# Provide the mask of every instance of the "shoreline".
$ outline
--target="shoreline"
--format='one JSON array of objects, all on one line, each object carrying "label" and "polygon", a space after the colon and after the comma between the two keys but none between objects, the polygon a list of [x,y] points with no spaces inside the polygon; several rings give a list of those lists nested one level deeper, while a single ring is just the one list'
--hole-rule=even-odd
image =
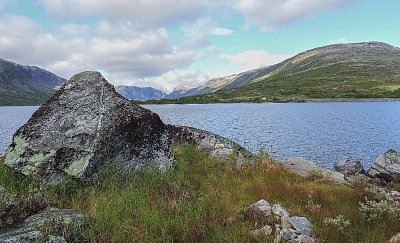
[{"label": "shoreline", "polygon": [[[146,101],[137,101],[131,100],[129,101],[134,102],[139,105],[185,105],[192,104],[190,105],[209,104],[237,104],[246,103],[250,104],[273,103],[337,103],[344,102],[342,103],[350,102],[348,103],[359,102],[400,102],[400,98],[329,98],[325,99],[320,99],[288,100],[276,101],[254,102],[220,102],[198,103],[163,103],[161,104],[156,102],[152,103],[146,103]],[[0,105],[0,107],[32,107],[41,106],[41,103],[36,105]],[[161,100],[156,100],[159,101]]]},{"label": "shoreline", "polygon": [[400,102],[400,98],[329,98],[325,99],[315,99],[293,100],[272,101],[258,102],[221,102],[199,103],[173,103],[175,102],[167,103],[158,103],[156,102],[152,103],[148,103],[145,101],[132,101],[139,105],[193,105],[216,104],[265,104],[269,103],[273,104],[286,103],[299,103],[297,104],[306,103],[354,103],[356,102],[365,103],[394,102]]}]

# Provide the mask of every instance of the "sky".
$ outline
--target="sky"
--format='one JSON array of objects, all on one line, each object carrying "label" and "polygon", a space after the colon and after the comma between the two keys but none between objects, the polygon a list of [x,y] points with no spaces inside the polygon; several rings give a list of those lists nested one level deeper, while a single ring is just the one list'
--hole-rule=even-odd
[{"label": "sky", "polygon": [[124,85],[149,86],[168,91],[180,85],[197,86],[212,78],[224,76],[260,67],[272,65],[296,54],[313,48],[330,44],[369,41],[379,41],[400,47],[400,1],[396,0],[0,0],[0,58],[23,64],[39,66],[67,79],[77,73],[87,70],[98,70],[114,85]]}]

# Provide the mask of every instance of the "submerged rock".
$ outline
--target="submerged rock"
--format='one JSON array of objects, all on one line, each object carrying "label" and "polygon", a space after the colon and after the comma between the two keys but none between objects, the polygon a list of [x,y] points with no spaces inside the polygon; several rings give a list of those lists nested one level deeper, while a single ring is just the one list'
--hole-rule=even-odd
[{"label": "submerged rock", "polygon": [[86,226],[88,218],[87,217],[75,211],[66,209],[63,210],[54,208],[50,208],[29,217],[22,222],[9,228],[4,231],[0,232],[0,242],[8,243],[21,242],[80,242],[79,232],[75,231]]},{"label": "submerged rock", "polygon": [[278,164],[285,170],[301,176],[309,176],[315,173],[321,174],[322,177],[327,180],[337,183],[346,183],[346,181],[343,174],[341,173],[324,168],[310,161],[305,160],[301,158],[289,158],[289,159],[282,161],[277,161]]},{"label": "submerged rock", "polygon": [[51,184],[57,184],[67,177],[71,177],[79,180],[84,183],[94,183],[104,169],[114,165],[116,172],[145,167],[168,168],[175,162],[171,147],[168,128],[160,119],[158,115],[126,100],[115,91],[114,87],[105,80],[99,72],[84,72],[74,76],[60,88],[58,92],[35,112],[30,120],[14,134],[12,145],[7,150],[5,156],[5,164],[13,169],[26,175],[38,177]]},{"label": "submerged rock", "polygon": [[396,151],[391,149],[385,153],[378,156],[378,157],[373,164],[369,170],[368,169],[367,175],[373,178],[377,178],[382,179],[386,181],[389,181],[400,182],[400,154]]},{"label": "submerged rock", "polygon": [[364,169],[360,161],[358,160],[353,160],[347,159],[345,160],[340,160],[335,162],[334,166],[335,170],[345,175],[346,176],[350,176],[354,175],[363,174],[365,173]]}]

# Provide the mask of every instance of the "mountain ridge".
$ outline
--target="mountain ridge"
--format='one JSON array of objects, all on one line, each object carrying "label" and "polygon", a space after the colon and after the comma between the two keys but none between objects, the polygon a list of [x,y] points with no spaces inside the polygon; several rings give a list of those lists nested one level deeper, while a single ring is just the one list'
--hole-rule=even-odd
[{"label": "mountain ridge", "polygon": [[121,85],[115,87],[117,92],[121,94],[123,96],[128,99],[135,100],[143,101],[150,100],[158,100],[164,98],[167,94],[166,92],[150,87],[143,87],[133,86]]},{"label": "mountain ridge", "polygon": [[296,55],[272,66],[251,70],[237,75],[234,80],[220,88],[204,94],[183,97],[178,101],[168,101],[176,103],[243,102],[259,102],[272,101],[276,102],[295,101],[303,101],[312,99],[357,98],[400,98],[400,48],[381,42],[372,41],[355,43],[335,44],[314,48]]},{"label": "mountain ridge", "polygon": [[44,69],[34,66],[18,64],[14,62],[2,59],[0,59],[0,106],[9,105],[38,105],[42,103],[52,96],[57,88],[66,80]]}]

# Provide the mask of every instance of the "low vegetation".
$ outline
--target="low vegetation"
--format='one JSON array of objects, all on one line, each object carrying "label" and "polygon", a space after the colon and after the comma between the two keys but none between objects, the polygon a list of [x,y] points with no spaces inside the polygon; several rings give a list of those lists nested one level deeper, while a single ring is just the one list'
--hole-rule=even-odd
[{"label": "low vegetation", "polygon": [[146,104],[190,104],[194,103],[198,104],[215,103],[232,103],[251,102],[255,103],[268,102],[306,102],[318,100],[341,99],[396,99],[400,98],[400,75],[392,79],[383,80],[359,77],[343,81],[332,78],[325,78],[320,80],[314,77],[294,77],[286,78],[274,77],[273,79],[263,82],[258,82],[234,89],[226,90],[220,90],[213,93],[201,95],[183,97],[178,99],[166,100],[152,100],[137,103]]},{"label": "low vegetation", "polygon": [[[250,231],[252,226],[243,220],[242,213],[244,208],[261,199],[280,204],[289,210],[291,214],[305,216],[313,222],[315,238],[322,242],[384,242],[400,231],[399,211],[379,201],[379,195],[372,195],[366,183],[356,179],[352,186],[336,185],[317,178],[306,178],[287,173],[274,164],[273,160],[264,155],[260,156],[255,165],[238,168],[214,159],[199,151],[192,144],[175,148],[177,160],[176,168],[165,172],[154,170],[147,170],[116,177],[112,169],[95,185],[88,187],[81,186],[71,181],[60,187],[44,189],[46,200],[49,205],[62,208],[73,208],[89,215],[94,219],[82,233],[91,242],[129,242],[133,241],[154,242],[174,241],[183,242],[211,241],[236,242],[251,241]],[[21,176],[16,176],[1,163],[0,172],[0,184],[8,190],[22,195],[27,193],[27,188],[39,185]]]}]

